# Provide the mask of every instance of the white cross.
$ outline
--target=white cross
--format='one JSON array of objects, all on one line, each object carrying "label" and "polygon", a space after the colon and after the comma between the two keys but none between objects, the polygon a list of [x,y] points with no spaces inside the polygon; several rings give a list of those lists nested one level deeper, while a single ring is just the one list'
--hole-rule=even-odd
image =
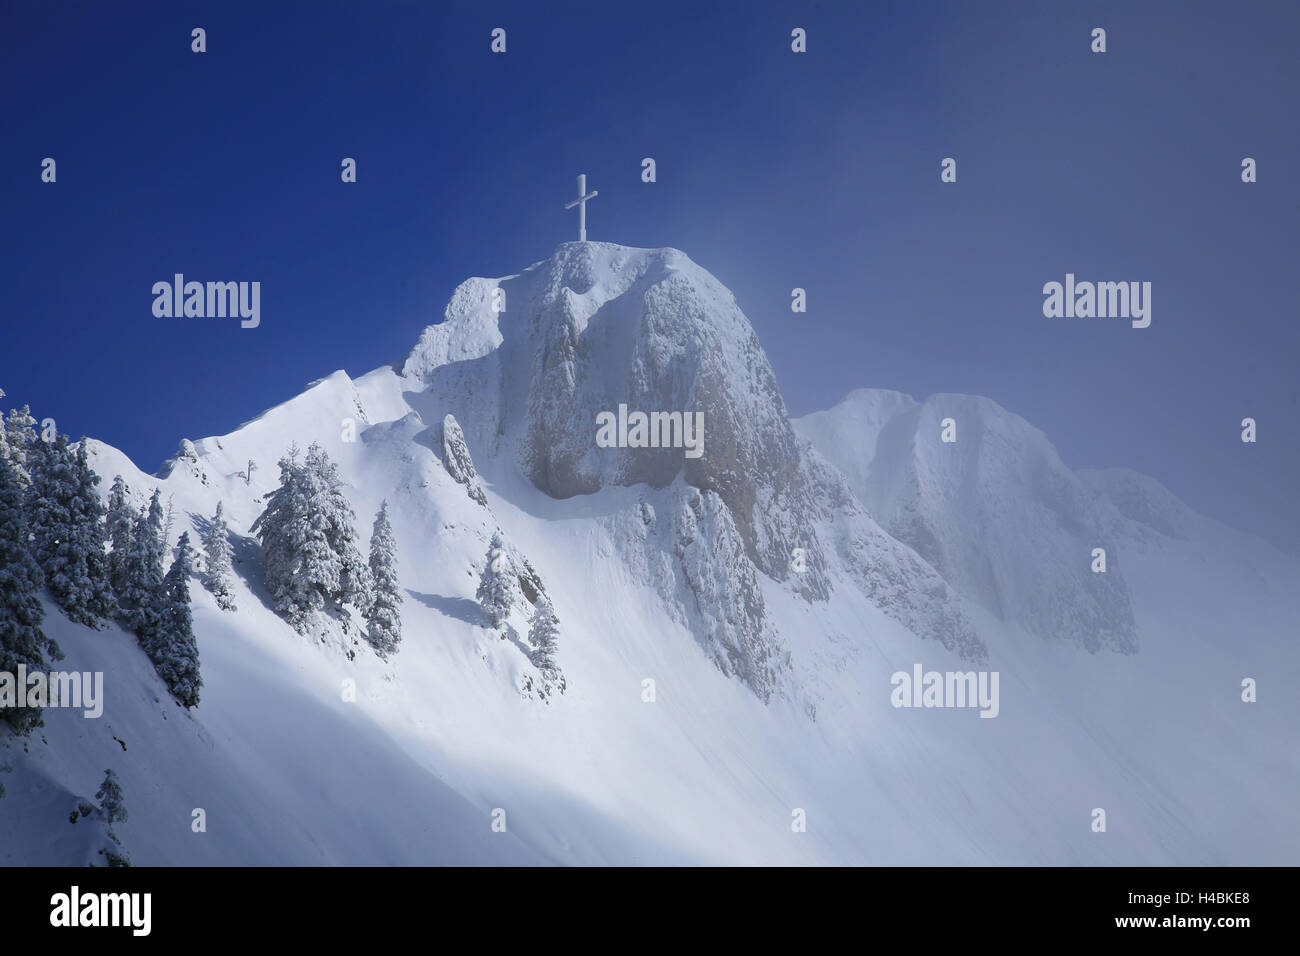
[{"label": "white cross", "polygon": [[580,174],[577,178],[578,198],[565,204],[565,208],[569,209],[575,206],[579,206],[579,241],[586,242],[585,210],[585,202],[594,198],[599,194],[594,190],[587,195],[586,190],[586,174]]}]

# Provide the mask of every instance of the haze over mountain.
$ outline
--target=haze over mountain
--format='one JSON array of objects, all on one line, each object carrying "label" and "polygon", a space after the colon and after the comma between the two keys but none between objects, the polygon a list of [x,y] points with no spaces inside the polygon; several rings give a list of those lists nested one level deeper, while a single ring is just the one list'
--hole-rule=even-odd
[{"label": "haze over mountain", "polygon": [[[105,672],[105,716],[49,709],[45,729],[0,751],[0,863],[85,863],[101,834],[66,820],[112,766],[120,776],[132,817],[116,828],[137,863],[795,863],[1194,864],[1295,862],[1300,830],[1290,806],[1300,778],[1294,739],[1300,659],[1290,632],[1300,608],[1300,563],[1261,541],[1194,514],[1154,481],[1124,470],[1072,473],[1043,434],[987,398],[858,390],[832,409],[791,421],[764,350],[729,291],[681,251],[570,242],[515,276],[467,279],[405,358],[354,380],[338,371],[227,435],[192,441],[152,476],[97,440],[88,449],[105,488],[121,473],[140,502],[159,487],[177,515],[169,544],[224,505],[236,556],[235,612],[223,612],[196,581],[191,589],[206,693],[191,713],[174,705],[130,633],[71,624],[49,603],[46,629],[68,656],[57,667]],[[252,527],[276,483],[275,460],[314,441],[336,461],[361,528],[386,500],[392,511],[404,597],[402,645],[388,662],[369,651],[353,623],[325,616],[304,636],[273,612]],[[924,671],[998,671],[1001,695],[995,720],[967,708],[895,708],[891,675]],[[599,447],[597,417],[619,409],[704,415],[703,455],[689,458],[681,447]],[[497,532],[521,587],[503,639],[489,627],[474,591]],[[533,605],[543,597],[555,605],[564,691],[547,694],[524,640]],[[1245,677],[1261,681],[1258,704],[1240,700]],[[208,832],[191,831],[193,809],[206,809]],[[1094,808],[1107,810],[1107,832],[1092,832]],[[1094,548],[1106,549],[1106,572],[1093,572]]]}]

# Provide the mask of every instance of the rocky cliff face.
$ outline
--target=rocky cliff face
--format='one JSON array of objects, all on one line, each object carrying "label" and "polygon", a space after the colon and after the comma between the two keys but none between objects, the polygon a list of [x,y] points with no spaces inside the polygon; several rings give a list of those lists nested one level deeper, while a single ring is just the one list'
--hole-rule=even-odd
[{"label": "rocky cliff face", "polygon": [[481,484],[461,428],[453,415],[447,414],[441,423],[440,458],[444,466],[453,479],[465,486],[470,498],[481,505],[487,507],[487,499]]},{"label": "rocky cliff face", "polygon": [[[477,437],[510,455],[534,486],[558,499],[589,493],[611,485],[667,486],[680,474],[691,486],[715,492],[729,509],[751,559],[767,575],[784,581],[797,533],[817,509],[808,497],[797,440],[767,358],[730,292],[676,249],[642,250],[590,242],[562,244],[553,257],[516,276],[498,280],[471,279],[454,294],[443,323],[428,330],[404,366],[404,374],[461,401],[457,418],[481,417]],[[689,458],[682,447],[597,447],[597,415],[617,412],[622,404],[629,412],[703,414],[703,453]],[[797,587],[812,599],[828,594],[819,544],[805,541],[802,546],[812,553],[812,570]],[[476,367],[472,375],[454,366],[467,360]]]}]

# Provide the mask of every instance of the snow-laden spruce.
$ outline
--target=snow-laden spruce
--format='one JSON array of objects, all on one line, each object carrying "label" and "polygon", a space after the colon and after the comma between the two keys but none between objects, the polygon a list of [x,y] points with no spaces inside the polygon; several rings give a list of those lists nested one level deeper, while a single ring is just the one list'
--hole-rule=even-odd
[{"label": "snow-laden spruce", "polygon": [[338,561],[338,588],[333,597],[337,602],[351,604],[363,610],[368,606],[370,598],[370,578],[368,566],[358,547],[354,512],[342,488],[342,482],[335,464],[318,444],[314,444],[309,449],[304,463],[310,500],[319,502],[319,514],[323,522],[326,541]]},{"label": "snow-laden spruce", "polygon": [[157,672],[179,703],[188,708],[198,705],[202,681],[200,674],[198,650],[193,630],[189,581],[192,574],[193,553],[189,541],[189,535],[186,531],[180,537],[173,562],[163,581],[158,612],[158,622],[142,644]]},{"label": "snow-laden spruce", "polygon": [[534,609],[529,630],[529,642],[532,648],[531,662],[546,676],[554,675],[558,668],[556,657],[559,633],[559,622],[550,601],[543,596],[538,601]]},{"label": "snow-laden spruce", "polygon": [[[95,799],[100,801],[99,807],[92,809],[91,815],[105,826],[107,841],[98,849],[98,854],[103,856],[108,867],[130,867],[131,863],[129,855],[122,844],[121,840],[113,829],[113,825],[118,822],[126,822],[130,819],[125,803],[123,788],[115,772],[110,768],[105,771],[105,777],[95,795]],[[84,806],[80,811],[82,816],[87,816]]]},{"label": "snow-laden spruce", "polygon": [[164,571],[165,545],[163,539],[164,516],[161,501],[161,493],[155,489],[147,506],[135,514],[131,536],[131,547],[126,566],[126,578],[122,592],[118,598],[124,622],[136,634],[142,645],[148,644],[161,620],[162,586]]},{"label": "snow-laden spruce", "polygon": [[111,768],[106,770],[106,776],[94,797],[101,802],[99,808],[102,812],[106,821],[111,824],[117,822],[127,822],[129,815],[125,805],[124,795],[119,781],[115,772]]},{"label": "snow-laden spruce", "polygon": [[[550,601],[544,594],[538,597],[531,616],[528,639],[531,646],[530,659],[541,675],[541,683],[538,690],[542,699],[548,699],[556,690],[562,694],[566,691],[567,683],[556,658],[559,639],[559,620]],[[531,688],[532,683],[530,678],[525,681],[525,686]]]},{"label": "snow-laden spruce", "polygon": [[32,446],[36,440],[35,420],[30,413],[30,406],[24,405],[18,409],[11,409],[0,430],[4,435],[3,451],[14,470],[16,480],[26,489],[30,484],[30,473],[28,467],[28,457]]},{"label": "snow-laden spruce", "polygon": [[372,582],[372,598],[365,614],[368,641],[381,657],[386,657],[396,651],[401,639],[401,622],[400,615],[401,593],[396,569],[397,547],[389,515],[388,504],[384,500],[376,516],[371,535],[369,565]]},{"label": "snow-laden spruce", "polygon": [[[3,409],[0,409],[0,457],[6,460],[10,460],[11,456],[6,430],[3,418]],[[6,393],[0,387],[0,399],[4,398]]]},{"label": "snow-laden spruce", "polygon": [[102,479],[89,464],[88,455],[89,440],[84,438],[78,444],[75,459],[75,472],[77,480],[74,527],[81,550],[85,552],[89,593],[87,599],[87,608],[97,625],[115,615],[117,608],[110,581],[105,519],[106,512],[97,488]]},{"label": "snow-laden spruce", "polygon": [[[0,456],[0,673],[16,675],[21,665],[31,672],[43,669],[47,652],[54,660],[62,657],[58,645],[41,630],[44,612],[39,595],[45,581],[39,566],[28,550],[29,531],[24,511],[24,491],[10,458]],[[0,719],[18,733],[26,733],[43,722],[39,708],[7,706],[0,710]]]},{"label": "snow-laden spruce", "polygon": [[132,503],[130,489],[121,475],[116,475],[111,486],[106,511],[106,537],[111,550],[108,557],[110,586],[117,599],[119,608],[126,606],[121,603],[130,577],[129,565],[133,544],[137,512]]},{"label": "snow-laden spruce", "polygon": [[229,534],[223,511],[223,502],[218,502],[216,512],[202,533],[202,542],[204,550],[204,586],[213,594],[218,606],[227,611],[236,611],[237,607],[232,593],[233,575],[232,559],[233,551],[229,541]]},{"label": "snow-laden spruce", "polygon": [[265,581],[278,611],[299,633],[307,633],[317,612],[349,603],[363,610],[369,605],[369,570],[356,545],[355,516],[343,491],[336,467],[318,443],[310,445],[305,460],[299,462],[295,446],[279,461],[280,485],[267,498],[267,506],[251,527],[263,547]]},{"label": "snow-laden spruce", "polygon": [[308,497],[302,466],[297,457],[297,446],[291,446],[288,453],[279,460],[280,484],[266,499],[266,507],[250,529],[262,545],[264,579],[277,611],[300,633],[305,633],[310,626],[312,615],[324,606],[326,594],[337,590],[338,570],[319,523],[312,520],[311,508],[318,507]]},{"label": "snow-laden spruce", "polygon": [[492,536],[476,593],[476,598],[484,612],[488,621],[493,629],[500,630],[505,627],[512,608],[521,598],[518,576],[506,547],[502,533],[498,530]]},{"label": "snow-laden spruce", "polygon": [[31,480],[27,510],[29,516],[33,555],[41,566],[48,588],[61,609],[74,621],[95,628],[112,610],[102,524],[103,507],[95,488],[100,478],[91,471],[86,460],[84,442],[78,452],[72,452],[64,435],[58,434],[53,442],[35,442],[29,456]]}]

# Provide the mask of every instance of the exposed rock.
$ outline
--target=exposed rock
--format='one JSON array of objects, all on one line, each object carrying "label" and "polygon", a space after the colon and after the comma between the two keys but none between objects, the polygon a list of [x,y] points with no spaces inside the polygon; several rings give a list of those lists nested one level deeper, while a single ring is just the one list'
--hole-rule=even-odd
[{"label": "exposed rock", "polygon": [[443,418],[441,439],[443,464],[453,479],[465,486],[471,499],[486,507],[487,499],[472,460],[462,431],[454,416],[449,414]]}]

